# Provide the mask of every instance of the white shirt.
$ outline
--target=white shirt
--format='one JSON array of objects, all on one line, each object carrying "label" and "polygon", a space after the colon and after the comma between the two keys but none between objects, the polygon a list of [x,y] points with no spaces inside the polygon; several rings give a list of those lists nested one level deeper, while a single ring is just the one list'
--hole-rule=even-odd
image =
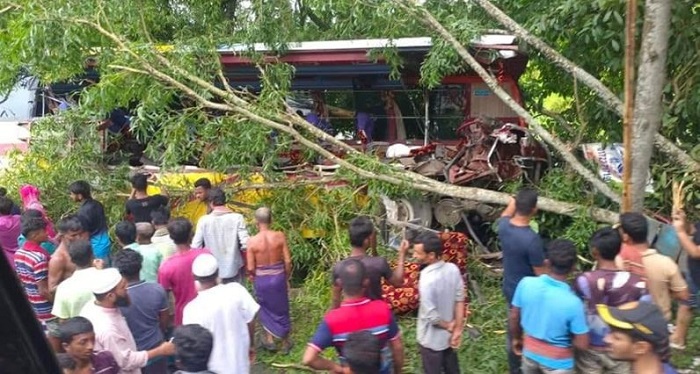
[{"label": "white shirt", "polygon": [[247,290],[240,284],[234,282],[219,285],[207,290],[200,291],[197,297],[184,307],[183,324],[198,324],[208,329],[213,335],[213,347],[208,366],[209,370],[219,374],[242,374],[250,372],[249,352],[250,340],[247,324],[251,322],[259,310],[259,306]]},{"label": "white shirt", "polygon": [[232,278],[238,275],[240,269],[243,265],[243,259],[240,251],[246,249],[249,236],[244,218],[241,214],[232,212],[228,210],[219,210],[215,209],[213,212],[202,217],[198,221],[194,237],[192,243],[192,248],[207,248],[216,257],[219,268],[219,278]]},{"label": "white shirt", "polygon": [[75,270],[73,274],[62,282],[57,287],[53,304],[52,314],[57,317],[63,319],[67,319],[78,316],[83,308],[86,304],[95,300],[94,295],[91,291],[91,283],[97,271],[93,266],[88,268]]}]

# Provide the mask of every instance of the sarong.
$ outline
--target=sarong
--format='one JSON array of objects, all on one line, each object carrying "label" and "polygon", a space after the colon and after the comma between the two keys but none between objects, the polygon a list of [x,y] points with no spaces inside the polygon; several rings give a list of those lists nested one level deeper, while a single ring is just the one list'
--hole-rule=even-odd
[{"label": "sarong", "polygon": [[260,306],[259,317],[261,323],[265,330],[277,338],[286,338],[289,333],[291,328],[287,279],[284,263],[278,263],[276,264],[257,267],[254,279],[254,287],[257,300]]},{"label": "sarong", "polygon": [[109,262],[109,258],[111,243],[109,236],[107,232],[102,232],[98,234],[91,237],[90,240],[92,246],[95,259],[100,259],[105,261],[108,266]]}]

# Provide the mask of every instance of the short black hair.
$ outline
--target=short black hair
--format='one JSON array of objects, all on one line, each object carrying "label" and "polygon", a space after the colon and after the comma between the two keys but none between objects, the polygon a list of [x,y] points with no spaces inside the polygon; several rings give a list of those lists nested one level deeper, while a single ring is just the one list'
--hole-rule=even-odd
[{"label": "short black hair", "polygon": [[192,231],[193,227],[191,222],[185,218],[180,217],[174,219],[169,223],[167,227],[170,237],[176,245],[181,245],[190,243]]},{"label": "short black hair", "polygon": [[68,253],[72,262],[79,268],[84,268],[88,267],[92,263],[93,257],[93,250],[91,244],[89,240],[77,240],[70,243],[68,247]]},{"label": "short black hair", "polygon": [[148,176],[139,172],[131,177],[130,181],[133,188],[138,191],[146,191],[146,190],[148,186]]},{"label": "short black hair", "polygon": [[434,253],[437,259],[440,259],[442,255],[442,243],[439,237],[436,233],[424,230],[423,229],[416,237],[413,241],[413,244],[416,245],[420,244],[423,245],[423,249],[426,254],[430,253]]},{"label": "short black hair", "polygon": [[120,222],[116,224],[115,229],[115,234],[120,241],[122,243],[126,245],[133,244],[136,240],[136,228],[134,223],[125,220]]},{"label": "short black hair", "polygon": [[349,334],[347,339],[342,348],[342,354],[353,373],[360,374],[379,374],[381,369],[381,344],[379,338],[367,330],[363,330]]},{"label": "short black hair", "polygon": [[611,227],[606,227],[600,229],[593,233],[593,234],[589,241],[589,248],[596,249],[602,258],[609,261],[615,260],[621,249],[622,240],[619,232]]},{"label": "short black hair", "polygon": [[80,231],[80,232],[84,231],[82,224],[80,220],[77,215],[69,215],[62,218],[58,221],[56,227],[59,233],[77,232]]},{"label": "short black hair", "polygon": [[14,205],[13,201],[9,198],[5,196],[0,196],[0,214],[3,215],[10,215],[12,212]]},{"label": "short black hair", "polygon": [[26,237],[24,238],[28,238],[33,232],[46,229],[47,225],[46,221],[42,218],[30,217],[32,218],[27,218],[21,221],[21,233]]},{"label": "short black hair", "polygon": [[131,278],[138,276],[142,268],[143,257],[140,253],[130,249],[126,249],[115,252],[112,260],[114,266],[124,277]]},{"label": "short black hair", "polygon": [[69,191],[76,195],[81,195],[85,199],[91,199],[91,187],[89,183],[83,180],[79,180],[74,182],[69,185]]},{"label": "short black hair", "polygon": [[76,361],[68,354],[66,353],[57,353],[56,358],[60,368],[63,370],[75,370],[77,365]]},{"label": "short black hair", "polygon": [[515,199],[516,213],[520,215],[527,216],[532,214],[535,209],[537,205],[538,199],[538,193],[534,189],[526,188],[519,191]]},{"label": "short black hair", "polygon": [[33,219],[42,218],[44,217],[42,212],[38,210],[34,209],[27,209],[21,214],[20,218],[21,222],[22,222]]},{"label": "short black hair", "polygon": [[340,285],[344,293],[348,296],[359,296],[363,291],[364,281],[366,277],[366,269],[363,263],[356,259],[348,258],[350,259],[343,260],[339,265],[338,274],[338,278],[340,282]]},{"label": "short black hair", "polygon": [[375,229],[373,224],[370,218],[365,216],[355,217],[350,223],[349,226],[349,234],[350,242],[351,246],[356,247],[362,247],[365,241],[374,233]]},{"label": "short black hair", "polygon": [[86,333],[94,332],[93,326],[91,322],[85,317],[78,316],[69,319],[59,325],[59,332],[58,336],[61,342],[69,344],[73,340],[74,336]]},{"label": "short black hair", "polygon": [[211,189],[212,187],[211,181],[207,178],[200,178],[194,182],[194,188],[201,187],[205,189]]},{"label": "short black hair", "polygon": [[558,275],[568,275],[573,269],[577,261],[577,250],[575,245],[572,241],[564,239],[556,239],[549,242],[545,245],[545,250],[550,266],[552,272]]},{"label": "short black hair", "polygon": [[213,335],[205,328],[196,324],[188,324],[177,327],[173,334],[173,343],[175,346],[175,356],[182,370],[190,372],[198,372],[208,370],[208,363],[213,346]]},{"label": "short black hair", "polygon": [[167,225],[171,217],[169,209],[165,207],[161,207],[151,212],[150,217],[151,215],[151,223],[154,225]]},{"label": "short black hair", "polygon": [[209,191],[208,195],[208,199],[211,204],[215,206],[223,206],[226,204],[226,200],[227,200],[226,194],[222,189],[218,188],[214,188]]},{"label": "short black hair", "polygon": [[5,187],[0,187],[0,197],[2,197],[6,196],[8,191],[7,190]]},{"label": "short black hair", "polygon": [[647,243],[648,235],[648,223],[643,214],[636,212],[628,212],[620,215],[620,226],[623,232],[628,235],[634,244],[638,244]]}]

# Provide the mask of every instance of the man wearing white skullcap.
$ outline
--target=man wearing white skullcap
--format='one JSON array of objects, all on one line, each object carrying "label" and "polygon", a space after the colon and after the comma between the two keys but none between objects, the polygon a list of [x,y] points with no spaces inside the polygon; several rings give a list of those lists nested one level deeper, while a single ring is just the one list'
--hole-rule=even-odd
[{"label": "man wearing white skullcap", "polygon": [[96,271],[91,283],[91,289],[95,297],[95,302],[88,303],[82,310],[80,315],[88,319],[93,324],[95,335],[95,350],[105,350],[111,352],[121,369],[120,374],[141,374],[140,368],[145,367],[149,360],[156,357],[174,355],[174,347],[172,343],[166,342],[155,348],[147,351],[137,351],[136,344],[127,324],[118,307],[123,306],[128,306],[130,302],[127,290],[127,283],[117,269],[110,268]]},{"label": "man wearing white skullcap", "polygon": [[219,374],[250,373],[250,362],[254,357],[255,352],[253,348],[254,324],[254,319],[259,309],[258,305],[245,287],[236,282],[224,284],[218,284],[218,266],[217,259],[211,254],[201,254],[194,261],[192,265],[192,272],[197,283],[199,291],[197,297],[184,307],[183,324],[198,324],[208,329],[213,335],[213,347],[209,362],[208,369]]}]

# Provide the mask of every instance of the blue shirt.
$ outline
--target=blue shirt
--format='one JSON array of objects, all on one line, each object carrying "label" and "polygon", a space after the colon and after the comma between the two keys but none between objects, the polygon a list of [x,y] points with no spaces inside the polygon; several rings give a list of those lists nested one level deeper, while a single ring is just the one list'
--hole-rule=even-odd
[{"label": "blue shirt", "polygon": [[[588,334],[589,330],[587,325],[583,302],[577,297],[567,283],[557,280],[547,275],[542,275],[538,277],[525,277],[518,285],[513,300],[512,305],[521,309],[521,324],[524,334],[552,345],[569,349],[572,345],[572,335]],[[554,359],[533,353],[524,348],[523,355],[546,367],[556,370],[574,369],[574,358]]]},{"label": "blue shirt", "polygon": [[162,343],[164,338],[163,334],[160,328],[160,313],[168,309],[168,299],[165,291],[159,284],[142,281],[135,283],[128,284],[127,290],[131,303],[129,307],[121,307],[120,309],[127,323],[136,343],[138,350],[149,350],[156,347]]},{"label": "blue shirt", "polygon": [[521,279],[528,276],[535,276],[533,268],[543,266],[544,262],[544,252],[542,240],[538,234],[534,232],[530,226],[515,226],[510,221],[510,217],[502,217],[497,221],[498,227],[498,235],[503,256],[502,264],[504,269],[502,290],[509,305],[512,301],[514,292]]}]

